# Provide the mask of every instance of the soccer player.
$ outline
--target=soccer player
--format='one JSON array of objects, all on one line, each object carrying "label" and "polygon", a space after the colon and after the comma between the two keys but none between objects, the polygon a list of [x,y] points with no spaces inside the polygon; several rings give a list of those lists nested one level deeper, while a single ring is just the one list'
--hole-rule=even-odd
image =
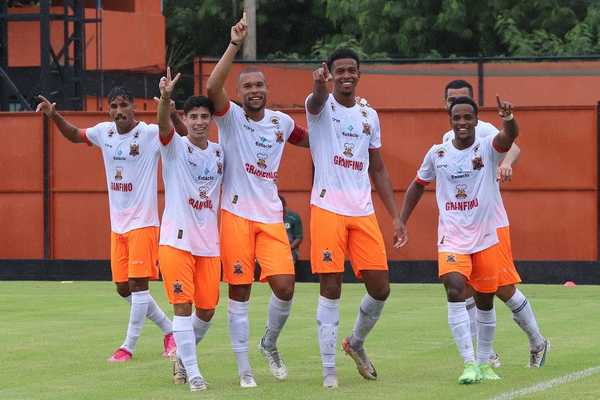
[{"label": "soccer player", "polygon": [[[518,134],[518,127],[512,111],[512,105],[497,98],[499,114],[503,121],[503,128],[498,134],[482,138],[475,135],[478,107],[470,97],[457,97],[449,107],[450,124],[455,134],[454,140],[430,147],[416,176],[407,190],[401,212],[401,241],[403,246],[408,240],[406,225],[412,212],[422,196],[425,185],[436,180],[436,196],[439,212],[438,241],[438,274],[446,289],[448,304],[448,321],[452,334],[465,363],[464,370],[459,379],[459,383],[467,384],[485,380],[500,380],[489,364],[496,325],[496,319],[493,298],[498,287],[501,253],[496,230],[495,209],[496,174],[503,155],[509,150]],[[464,297],[467,280],[474,289],[478,315],[477,364],[469,324],[469,319]]]},{"label": "soccer player", "polygon": [[172,332],[172,324],[149,293],[148,280],[158,278],[158,250],[157,173],[159,151],[158,126],[154,124],[149,125],[135,119],[133,95],[125,88],[116,86],[108,93],[110,122],[102,122],[91,128],[80,129],[67,121],[56,111],[55,104],[40,96],[37,111],[41,111],[55,123],[65,138],[74,143],[85,143],[98,146],[102,151],[108,188],[111,229],[111,264],[112,278],[118,293],[131,305],[129,322],[125,341],[107,361],[111,362],[128,362],[132,357],[146,317],[153,321],[164,333],[164,349],[163,356],[167,357],[175,353],[175,343]]},{"label": "soccer player", "polygon": [[299,215],[288,208],[286,201],[284,197],[280,195],[279,197],[281,201],[283,209],[283,217],[284,223],[290,244],[292,252],[294,264],[298,261],[298,255],[299,247],[303,239],[303,230],[302,223],[301,219]]},{"label": "soccer player", "polygon": [[236,357],[241,387],[248,388],[257,386],[248,359],[248,339],[249,335],[248,306],[256,259],[261,265],[260,282],[268,281],[273,293],[269,301],[266,331],[258,346],[268,363],[271,373],[279,380],[287,379],[287,369],[277,349],[277,339],[290,313],[295,282],[294,267],[290,246],[283,222],[282,207],[277,188],[278,168],[286,141],[301,146],[308,146],[308,137],[304,129],[296,125],[289,115],[265,108],[268,93],[266,80],[262,72],[254,68],[247,68],[240,73],[237,87],[242,107],[231,101],[223,88],[234,58],[247,34],[245,16],[231,28],[230,43],[209,77],[207,84],[207,93],[215,107],[215,118],[219,131],[219,141],[228,159],[224,174],[221,209],[221,253],[224,279],[229,285],[228,317],[232,348]]},{"label": "soccer player", "polygon": [[[399,218],[392,187],[381,153],[380,127],[377,112],[363,100],[357,101],[355,95],[360,76],[360,64],[358,55],[350,49],[339,49],[332,53],[327,62],[313,72],[313,91],[307,98],[306,105],[310,147],[315,168],[311,200],[311,219],[310,223],[312,272],[318,274],[320,279],[320,294],[317,310],[318,338],[323,369],[323,386],[334,389],[338,385],[335,356],[339,319],[339,309],[345,253],[347,248],[355,276],[364,282],[367,292],[362,300],[352,334],[343,340],[342,348],[355,362],[359,372],[365,379],[376,380],[377,374],[363,347],[363,343],[379,318],[390,290],[386,252],[383,239],[373,208],[370,177],[388,212],[393,217],[394,247],[398,246]],[[327,85],[328,80],[333,80],[333,93],[329,92]]]},{"label": "soccer player", "polygon": [[[510,181],[512,177],[512,165],[518,158],[520,150],[517,144],[513,143],[498,167],[495,197],[495,216],[497,223],[497,230],[502,256],[502,264],[500,265],[499,286],[496,296],[501,299],[512,312],[514,321],[528,335],[530,351],[529,367],[543,367],[550,346],[548,340],[541,335],[540,330],[531,306],[527,298],[516,286],[521,280],[513,261],[509,229],[509,220],[502,199],[499,182]],[[458,97],[464,96],[472,98],[473,94],[472,86],[464,80],[455,80],[448,83],[445,89],[444,99],[447,108]],[[472,337],[477,338],[476,310],[471,286],[467,286],[466,304],[469,315]],[[476,137],[483,137],[496,135],[498,131],[495,126],[490,123],[478,120],[475,130]],[[455,138],[454,131],[450,130],[443,135],[443,142],[451,141]],[[496,352],[492,352],[491,366],[500,367],[500,361]]]},{"label": "soccer player", "polygon": [[[165,290],[168,298],[174,309],[173,328],[178,358],[174,361],[173,374],[175,384],[185,383],[188,379],[191,392],[205,390],[207,385],[198,367],[196,347],[208,330],[219,298],[219,286],[221,273],[218,226],[217,216],[224,163],[224,154],[219,144],[208,141],[208,129],[214,109],[211,101],[205,96],[192,96],[185,101],[183,121],[187,135],[183,137],[175,133],[171,118],[170,104],[172,91],[180,75],[172,79],[169,68],[166,77],[162,78],[159,84],[161,95],[158,111],[158,119],[165,190],[165,208],[162,220],[160,236],[159,257]],[[193,314],[192,304],[196,308]]]}]

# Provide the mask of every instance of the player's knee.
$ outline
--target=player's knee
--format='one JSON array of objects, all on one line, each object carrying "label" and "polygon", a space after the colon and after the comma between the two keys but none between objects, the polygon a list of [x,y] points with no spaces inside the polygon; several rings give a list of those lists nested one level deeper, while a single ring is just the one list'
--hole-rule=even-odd
[{"label": "player's knee", "polygon": [[206,322],[210,321],[213,317],[215,313],[215,309],[204,309],[196,308],[196,316],[200,319]]},{"label": "player's knee", "polygon": [[449,286],[446,288],[447,294],[447,298],[449,302],[457,302],[464,301],[464,292],[463,288],[453,286]]},{"label": "player's knee", "polygon": [[280,287],[273,288],[273,292],[276,297],[281,300],[285,301],[289,301],[293,298],[294,290],[294,285],[292,284],[293,285],[278,286]]},{"label": "player's knee", "polygon": [[371,297],[376,300],[380,301],[384,301],[388,298],[390,293],[390,289],[389,285],[384,285],[386,286],[378,288],[375,290],[369,290],[368,292]]},{"label": "player's knee", "polygon": [[331,282],[324,285],[322,283],[321,288],[321,295],[329,299],[339,299],[341,295],[341,286],[335,283]]}]

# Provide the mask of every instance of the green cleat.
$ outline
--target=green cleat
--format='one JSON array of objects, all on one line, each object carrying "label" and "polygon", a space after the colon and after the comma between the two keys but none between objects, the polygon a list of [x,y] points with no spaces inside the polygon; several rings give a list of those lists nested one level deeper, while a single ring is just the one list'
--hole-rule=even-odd
[{"label": "green cleat", "polygon": [[465,364],[463,373],[458,380],[459,384],[472,384],[481,381],[481,374],[477,365],[473,361]]},{"label": "green cleat", "polygon": [[484,380],[500,380],[501,378],[495,372],[492,368],[489,363],[484,363],[479,365],[479,370],[481,375],[481,379]]}]

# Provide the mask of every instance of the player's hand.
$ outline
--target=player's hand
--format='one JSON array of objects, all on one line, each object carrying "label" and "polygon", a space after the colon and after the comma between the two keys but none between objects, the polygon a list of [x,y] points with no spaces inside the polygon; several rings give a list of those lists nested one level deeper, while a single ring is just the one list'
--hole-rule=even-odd
[{"label": "player's hand", "polygon": [[246,19],[246,12],[244,12],[242,17],[231,29],[231,42],[236,43],[238,46],[242,44],[248,33],[248,29]]},{"label": "player's hand", "polygon": [[408,233],[407,228],[405,223],[400,220],[400,218],[394,218],[393,222],[394,230],[394,242],[393,247],[398,248],[402,247],[407,244],[408,240]]},{"label": "player's hand", "polygon": [[42,95],[38,95],[37,97],[40,102],[37,106],[36,111],[37,112],[43,112],[47,117],[51,117],[56,114],[56,103],[52,103]]},{"label": "player's hand", "polygon": [[[175,113],[176,111],[176,104],[174,100],[172,99],[170,99],[170,113]],[[158,104],[159,106],[161,100],[157,97],[153,97],[153,99],[158,107]]]},{"label": "player's hand", "polygon": [[161,78],[159,84],[159,88],[161,95],[161,97],[166,99],[170,99],[170,98],[175,86],[181,75],[179,72],[173,79],[171,76],[171,71],[169,66],[167,69],[167,76]]},{"label": "player's hand", "polygon": [[512,109],[513,107],[511,103],[510,102],[502,101],[499,96],[500,95],[496,95],[498,113],[500,117],[504,119],[508,117],[513,113]]},{"label": "player's hand", "polygon": [[324,84],[332,79],[332,77],[328,68],[327,63],[323,62],[321,66],[317,69],[313,71],[313,79],[316,83],[323,84]]},{"label": "player's hand", "polygon": [[511,181],[512,177],[512,165],[502,163],[498,168],[497,171],[497,180],[503,182],[507,182]]}]

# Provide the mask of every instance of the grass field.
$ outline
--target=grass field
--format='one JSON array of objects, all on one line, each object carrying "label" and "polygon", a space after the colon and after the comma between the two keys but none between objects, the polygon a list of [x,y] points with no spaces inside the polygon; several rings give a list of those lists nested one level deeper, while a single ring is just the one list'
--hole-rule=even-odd
[{"label": "grass field", "polygon": [[[600,399],[600,373],[524,396],[510,396],[506,393],[600,365],[599,334],[598,287],[582,286],[567,289],[560,286],[525,285],[521,288],[533,305],[544,334],[551,340],[552,348],[546,367],[536,370],[526,369],[528,350],[526,337],[514,323],[506,307],[497,301],[498,328],[495,346],[501,356],[503,365],[498,371],[503,380],[461,387],[456,383],[462,364],[448,329],[445,297],[440,285],[395,285],[380,321],[368,339],[366,347],[379,373],[379,381],[369,382],[359,377],[351,360],[340,351],[338,355],[339,390],[325,391],[321,386],[320,360],[316,335],[315,313],[319,286],[313,284],[298,284],[291,316],[279,342],[279,348],[288,366],[290,378],[285,382],[275,382],[255,346],[263,332],[269,291],[266,285],[254,285],[251,301],[251,360],[258,385],[256,389],[239,389],[234,357],[230,349],[226,320],[226,301],[222,301],[208,335],[199,347],[200,366],[209,383],[209,391],[191,394],[186,386],[173,386],[170,381],[170,363],[161,357],[162,337],[157,327],[147,320],[133,361],[123,365],[109,365],[105,360],[122,341],[128,318],[128,305],[116,295],[112,284],[107,282],[0,282],[0,399],[138,399],[142,400],[159,399],[433,399]],[[363,286],[347,284],[343,290],[339,341],[350,332],[363,291]],[[151,291],[166,312],[171,313],[160,283],[153,283]],[[222,290],[222,300],[226,299],[226,292]]]}]

